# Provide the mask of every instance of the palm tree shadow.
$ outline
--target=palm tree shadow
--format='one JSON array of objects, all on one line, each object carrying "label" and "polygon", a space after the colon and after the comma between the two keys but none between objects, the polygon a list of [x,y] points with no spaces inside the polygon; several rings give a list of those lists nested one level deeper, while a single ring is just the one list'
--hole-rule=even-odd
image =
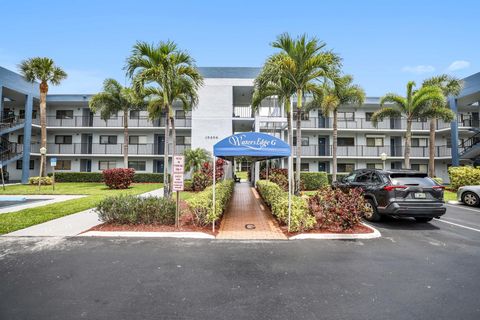
[{"label": "palm tree shadow", "polygon": [[409,230],[413,231],[430,230],[440,230],[440,228],[429,222],[425,223],[421,223],[417,222],[414,218],[401,217],[401,218],[385,216],[380,221],[375,223],[370,224],[375,227],[379,227],[392,230]]}]

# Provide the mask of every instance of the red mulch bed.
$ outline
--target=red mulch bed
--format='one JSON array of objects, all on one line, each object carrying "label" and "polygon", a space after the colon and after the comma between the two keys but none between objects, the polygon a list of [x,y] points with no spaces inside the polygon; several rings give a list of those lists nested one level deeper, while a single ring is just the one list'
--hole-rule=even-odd
[{"label": "red mulch bed", "polygon": [[86,231],[120,231],[143,232],[203,232],[212,235],[217,235],[218,231],[217,225],[215,233],[212,232],[211,226],[205,227],[199,227],[191,225],[181,225],[178,229],[170,225],[160,225],[144,224],[128,225],[120,224],[102,223],[104,224],[97,225]]},{"label": "red mulch bed", "polygon": [[315,229],[302,232],[288,232],[287,230],[287,226],[282,226],[280,227],[284,234],[289,237],[297,235],[303,233],[311,233],[332,234],[353,234],[358,233],[363,234],[372,233],[375,231],[374,230],[362,224],[360,225],[354,227],[354,228],[346,230],[342,230],[341,228],[335,228]]}]

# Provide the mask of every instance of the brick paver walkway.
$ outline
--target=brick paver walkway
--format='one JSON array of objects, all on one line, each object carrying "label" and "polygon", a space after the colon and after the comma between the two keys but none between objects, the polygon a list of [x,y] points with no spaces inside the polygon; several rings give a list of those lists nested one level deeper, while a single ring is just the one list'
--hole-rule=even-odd
[{"label": "brick paver walkway", "polygon": [[[236,183],[232,199],[229,204],[223,217],[217,239],[287,239],[276,223],[268,207],[262,201],[260,197],[254,188],[250,187],[249,183]],[[256,229],[248,229],[244,226],[248,224],[253,224]]]}]

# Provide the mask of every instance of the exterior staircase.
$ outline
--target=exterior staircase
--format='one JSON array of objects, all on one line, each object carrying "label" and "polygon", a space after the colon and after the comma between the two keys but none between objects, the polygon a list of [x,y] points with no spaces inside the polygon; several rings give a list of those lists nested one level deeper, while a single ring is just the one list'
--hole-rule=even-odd
[{"label": "exterior staircase", "polygon": [[20,129],[24,127],[24,119],[20,119],[17,115],[12,117],[2,118],[0,120],[0,135],[3,135]]},{"label": "exterior staircase", "polygon": [[16,161],[22,158],[23,154],[23,145],[20,145],[14,142],[12,142],[7,139],[3,137],[0,137],[0,161],[1,165],[5,166],[14,161]]},{"label": "exterior staircase", "polygon": [[459,147],[459,153],[460,159],[470,160],[474,161],[476,159],[480,157],[480,132],[476,132],[475,134],[468,139],[461,143]]}]

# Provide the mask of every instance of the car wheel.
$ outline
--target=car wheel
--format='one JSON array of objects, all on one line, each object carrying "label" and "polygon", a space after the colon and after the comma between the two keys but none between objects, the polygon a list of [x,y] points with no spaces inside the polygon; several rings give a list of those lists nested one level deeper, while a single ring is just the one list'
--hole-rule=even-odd
[{"label": "car wheel", "polygon": [[462,195],[462,202],[469,206],[478,206],[480,202],[480,199],[478,195],[472,192],[464,192]]},{"label": "car wheel", "polygon": [[375,222],[380,220],[381,218],[380,214],[379,214],[374,202],[372,199],[366,199],[366,203],[365,205],[368,210],[364,214],[364,218],[368,221]]},{"label": "car wheel", "polygon": [[432,221],[433,218],[431,217],[415,217],[416,222],[423,223],[429,222]]}]

